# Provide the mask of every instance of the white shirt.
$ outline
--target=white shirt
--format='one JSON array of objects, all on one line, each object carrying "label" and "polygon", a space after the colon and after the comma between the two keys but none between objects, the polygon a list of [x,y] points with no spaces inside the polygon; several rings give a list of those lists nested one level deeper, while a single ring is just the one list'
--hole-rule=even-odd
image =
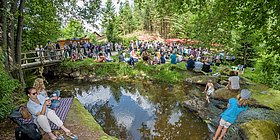
[{"label": "white shirt", "polygon": [[229,77],[229,81],[231,82],[231,89],[240,89],[239,80],[240,80],[239,76],[231,76],[233,77]]}]

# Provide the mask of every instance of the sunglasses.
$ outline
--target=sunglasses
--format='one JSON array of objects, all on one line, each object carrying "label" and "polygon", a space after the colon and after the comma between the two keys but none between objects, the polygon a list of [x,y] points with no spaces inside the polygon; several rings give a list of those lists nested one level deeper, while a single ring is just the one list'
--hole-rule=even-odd
[{"label": "sunglasses", "polygon": [[30,94],[34,95],[39,94],[36,92]]}]

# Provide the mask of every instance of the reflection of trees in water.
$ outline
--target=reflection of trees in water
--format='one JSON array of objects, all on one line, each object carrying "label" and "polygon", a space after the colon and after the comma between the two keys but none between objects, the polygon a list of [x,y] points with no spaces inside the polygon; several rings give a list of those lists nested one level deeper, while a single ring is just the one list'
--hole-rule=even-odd
[{"label": "reflection of trees in water", "polygon": [[122,94],[121,93],[121,86],[118,84],[111,84],[110,86],[110,90],[116,102],[119,103],[120,102],[120,98]]},{"label": "reflection of trees in water", "polygon": [[101,106],[100,103],[97,103],[92,106],[91,111],[90,109],[91,114],[94,114],[94,117],[100,125],[101,125],[105,132],[109,134],[110,135],[114,136],[118,138],[125,138],[127,137],[126,128],[122,125],[118,125],[117,122],[116,118],[114,116],[112,106],[109,105],[109,101],[107,101],[104,105],[104,102]]},{"label": "reflection of trees in water", "polygon": [[154,134],[153,139],[159,140],[166,139],[184,139],[188,140],[199,139],[210,139],[207,137],[208,131],[204,125],[202,120],[193,115],[188,115],[191,113],[189,112],[182,112],[182,113],[181,117],[180,115],[178,121],[171,125],[169,121],[172,113],[165,114],[159,113],[157,113],[157,117],[158,117],[154,125],[155,129],[152,134]]}]

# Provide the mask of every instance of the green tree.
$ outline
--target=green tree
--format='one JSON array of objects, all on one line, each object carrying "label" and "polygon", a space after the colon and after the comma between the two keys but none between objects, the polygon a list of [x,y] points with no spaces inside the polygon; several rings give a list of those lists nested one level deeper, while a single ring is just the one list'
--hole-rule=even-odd
[{"label": "green tree", "polygon": [[117,22],[115,12],[115,7],[112,2],[112,0],[108,0],[106,3],[106,5],[102,10],[102,27],[104,30],[108,41],[114,42],[113,43],[117,41],[118,37],[118,31],[116,23]]},{"label": "green tree", "polygon": [[80,21],[79,23],[79,21],[72,18],[71,18],[69,22],[66,26],[62,31],[63,34],[62,35],[63,38],[67,39],[71,38],[84,37],[86,33],[85,34],[85,29],[81,23]]}]

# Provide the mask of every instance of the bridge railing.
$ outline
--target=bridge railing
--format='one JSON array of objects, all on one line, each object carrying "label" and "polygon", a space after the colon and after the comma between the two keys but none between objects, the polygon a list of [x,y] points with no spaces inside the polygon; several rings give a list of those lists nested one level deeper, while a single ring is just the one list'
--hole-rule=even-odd
[{"label": "bridge railing", "polygon": [[64,49],[55,49],[54,51],[44,50],[33,51],[21,53],[21,64],[26,64],[40,62],[38,63],[42,63],[46,61],[60,60],[64,60],[63,59],[64,54],[63,56]]}]

